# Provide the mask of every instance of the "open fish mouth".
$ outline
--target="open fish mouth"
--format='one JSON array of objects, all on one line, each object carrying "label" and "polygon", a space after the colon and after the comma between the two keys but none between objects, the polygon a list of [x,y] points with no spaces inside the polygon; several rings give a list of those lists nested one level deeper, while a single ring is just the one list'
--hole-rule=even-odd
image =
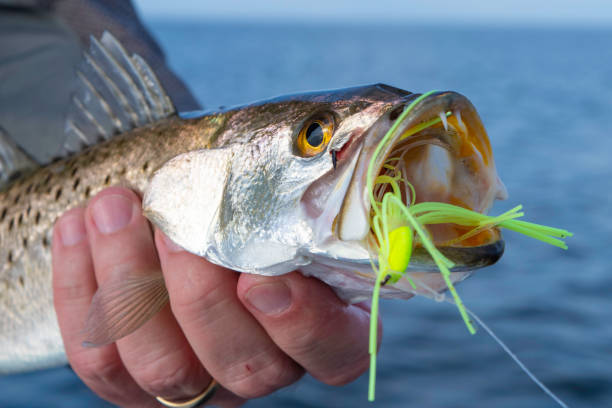
[{"label": "open fish mouth", "polygon": [[[396,179],[404,204],[427,202],[437,202],[448,203],[481,213],[486,214],[495,199],[505,199],[507,195],[505,188],[498,178],[488,137],[476,110],[466,97],[453,92],[443,92],[434,94],[423,100],[402,120],[390,140],[376,156],[375,177],[385,176]],[[339,240],[346,241],[360,240],[370,254],[370,259],[376,259],[378,244],[369,222],[372,212],[370,207],[367,174],[367,167],[373,156],[375,150],[385,133],[379,128],[370,129],[370,134],[366,138],[354,173],[352,185],[348,191],[340,213],[337,232]],[[475,269],[495,263],[503,255],[504,245],[499,228],[489,228],[470,234],[471,228],[449,223],[440,223],[426,226],[433,242],[440,251],[456,265],[451,270],[455,272]],[[417,243],[407,270],[426,272],[439,272],[438,268],[427,250]],[[379,201],[392,188],[389,183],[372,183],[374,198]],[[394,122],[408,104],[401,104],[388,113],[387,124]]]}]

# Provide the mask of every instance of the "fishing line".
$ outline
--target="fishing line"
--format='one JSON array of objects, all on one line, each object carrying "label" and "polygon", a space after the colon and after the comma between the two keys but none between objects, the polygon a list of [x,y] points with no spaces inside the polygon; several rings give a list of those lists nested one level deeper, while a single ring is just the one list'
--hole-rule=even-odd
[{"label": "fishing line", "polygon": [[[489,326],[484,323],[475,313],[466,307],[465,309],[468,313],[478,324],[481,327],[491,336],[496,343],[502,347],[502,348],[528,377],[543,391],[560,406],[564,408],[568,408],[568,405],[557,396],[532,373],[526,366],[509,348],[492,330]],[[454,305],[453,299],[445,298],[446,301]]]},{"label": "fishing line", "polygon": [[[543,383],[535,375],[510,349],[493,331],[476,313],[464,306],[466,311],[475,322],[486,331],[489,336],[504,350],[525,374],[545,393],[560,406],[564,408],[569,408],[567,404],[563,401],[555,394]],[[443,293],[436,292],[433,288],[418,279],[413,278],[414,283],[421,288],[427,290],[428,294],[420,292],[412,291],[415,296],[420,296],[438,302],[446,302],[455,306],[456,305],[453,299],[448,297]]]}]

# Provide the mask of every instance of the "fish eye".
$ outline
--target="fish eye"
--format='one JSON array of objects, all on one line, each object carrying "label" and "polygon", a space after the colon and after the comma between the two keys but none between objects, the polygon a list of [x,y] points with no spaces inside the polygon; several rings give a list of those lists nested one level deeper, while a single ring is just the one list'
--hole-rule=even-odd
[{"label": "fish eye", "polygon": [[331,115],[326,114],[324,115],[319,115],[306,121],[299,134],[297,140],[297,149],[299,154],[304,157],[311,157],[316,155],[324,150],[329,142],[333,133],[334,123]]},{"label": "fish eye", "polygon": [[306,141],[309,145],[316,148],[320,146],[323,142],[324,136],[324,132],[322,127],[319,122],[313,122],[308,128],[305,135]]}]

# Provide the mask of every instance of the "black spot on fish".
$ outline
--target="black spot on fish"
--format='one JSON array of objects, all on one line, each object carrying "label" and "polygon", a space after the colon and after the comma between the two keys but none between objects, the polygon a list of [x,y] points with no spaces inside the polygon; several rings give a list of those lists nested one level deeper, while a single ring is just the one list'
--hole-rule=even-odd
[{"label": "black spot on fish", "polygon": [[61,187],[57,189],[55,197],[55,201],[58,201],[62,194],[62,189]]},{"label": "black spot on fish", "polygon": [[127,143],[127,139],[123,138],[116,141],[116,147],[120,149],[124,148]]},{"label": "black spot on fish", "polygon": [[106,185],[109,185],[110,183],[111,177],[110,173],[109,175],[107,175],[104,181],[105,186]]},{"label": "black spot on fish", "polygon": [[105,160],[109,158],[110,157],[110,153],[108,151],[104,150],[99,153],[99,157],[103,160]]},{"label": "black spot on fish", "polygon": [[22,241],[23,246],[26,250],[28,246],[28,241],[27,237],[24,237]]},{"label": "black spot on fish", "polygon": [[39,212],[38,210],[35,216],[35,224],[38,224],[40,220],[41,216],[40,210]]},{"label": "black spot on fish", "polygon": [[28,206],[26,210],[26,216],[29,216],[31,212],[32,207],[30,206],[32,205],[28,205]]},{"label": "black spot on fish", "polygon": [[85,198],[89,198],[91,191],[89,186],[87,186],[84,193],[85,197]]},{"label": "black spot on fish", "polygon": [[11,231],[12,231],[14,224],[14,218],[10,218],[12,219],[10,220],[8,230]]},{"label": "black spot on fish", "polygon": [[147,171],[149,167],[149,161],[147,161],[143,164],[142,168],[143,172],[147,172]]},{"label": "black spot on fish", "polygon": [[76,191],[80,183],[80,178],[76,178],[73,184],[73,191]]},{"label": "black spot on fish", "polygon": [[24,276],[19,276],[18,281],[20,285],[20,286],[25,287],[25,281],[23,277]]},{"label": "black spot on fish", "polygon": [[23,214],[20,214],[18,218],[18,225],[21,226],[23,222]]},{"label": "black spot on fish", "polygon": [[7,209],[5,206],[2,211],[0,215],[0,222],[3,222],[7,214]]},{"label": "black spot on fish", "polygon": [[72,169],[71,173],[71,177],[74,177],[76,174],[78,170],[78,167],[76,166]]},{"label": "black spot on fish", "polygon": [[49,172],[45,178],[42,183],[42,186],[47,186],[51,180],[52,178],[52,173]]},{"label": "black spot on fish", "polygon": [[10,251],[8,252],[7,261],[9,264],[13,262],[13,255],[12,251]]},{"label": "black spot on fish", "polygon": [[42,239],[42,244],[43,248],[47,248],[49,246],[49,242],[47,237],[45,235]]},{"label": "black spot on fish", "polygon": [[16,180],[17,180],[15,184],[17,186],[21,185],[23,183],[23,179],[21,177],[23,173],[19,169],[12,174],[11,175],[11,179]]},{"label": "black spot on fish", "polygon": [[21,194],[17,194],[14,200],[14,204],[18,204],[21,198]]},{"label": "black spot on fish", "polygon": [[26,194],[30,194],[32,190],[34,185],[32,184],[34,183],[30,183],[26,188],[25,192]]}]

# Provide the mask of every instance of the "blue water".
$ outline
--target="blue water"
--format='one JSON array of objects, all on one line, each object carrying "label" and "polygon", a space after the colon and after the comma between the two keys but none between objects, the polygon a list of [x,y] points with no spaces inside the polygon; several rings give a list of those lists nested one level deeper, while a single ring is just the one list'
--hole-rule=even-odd
[{"label": "blue water", "polygon": [[[510,199],[495,206],[496,214],[522,202],[529,219],[575,231],[567,252],[507,232],[506,254],[498,264],[480,271],[458,288],[464,302],[490,326],[540,379],[572,407],[612,406],[612,269],[610,263],[612,228],[612,46],[612,31],[511,29],[496,28],[388,27],[182,23],[157,21],[150,24],[173,66],[206,107],[226,106],[298,91],[383,82],[413,91],[452,89],[467,95],[478,109],[490,135],[499,172],[510,193]],[[482,330],[470,337],[454,307],[422,299],[390,301],[383,303],[384,336],[380,356],[376,407],[554,407],[553,402],[541,392]],[[1,407],[102,407],[109,406],[92,395],[67,368],[0,378]],[[367,375],[355,382],[342,388],[325,386],[308,377],[288,389],[249,403],[248,407],[370,407],[366,400]]]}]

